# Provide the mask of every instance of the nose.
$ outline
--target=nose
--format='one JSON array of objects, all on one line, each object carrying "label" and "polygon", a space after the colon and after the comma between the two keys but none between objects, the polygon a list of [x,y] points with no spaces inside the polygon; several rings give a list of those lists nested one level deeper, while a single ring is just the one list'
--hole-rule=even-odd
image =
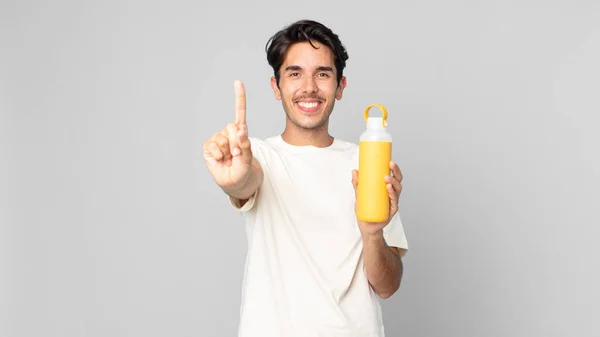
[{"label": "nose", "polygon": [[308,93],[312,93],[317,91],[318,89],[315,80],[312,76],[307,76],[306,78],[305,76],[304,87],[304,91]]}]

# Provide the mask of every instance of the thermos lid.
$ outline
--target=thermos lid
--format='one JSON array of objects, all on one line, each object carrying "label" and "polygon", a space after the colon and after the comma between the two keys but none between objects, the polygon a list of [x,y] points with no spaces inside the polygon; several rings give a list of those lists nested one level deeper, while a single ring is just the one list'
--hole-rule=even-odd
[{"label": "thermos lid", "polygon": [[[387,127],[387,118],[388,114],[386,108],[380,104],[372,104],[368,106],[367,106],[365,110],[364,111],[364,118],[367,124],[367,127],[369,128],[376,127],[372,123],[381,123],[382,127],[385,128]],[[382,112],[382,117],[369,117],[369,110],[374,107],[375,107],[379,108]]]},{"label": "thermos lid", "polygon": [[367,127],[368,129],[377,130],[382,130],[385,128],[382,117],[368,117],[367,120]]}]

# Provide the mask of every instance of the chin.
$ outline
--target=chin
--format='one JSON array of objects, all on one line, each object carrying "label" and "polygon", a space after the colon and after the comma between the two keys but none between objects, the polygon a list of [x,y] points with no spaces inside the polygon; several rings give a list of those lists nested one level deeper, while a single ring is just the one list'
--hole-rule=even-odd
[{"label": "chin", "polygon": [[307,118],[306,116],[301,115],[295,117],[297,118],[293,118],[292,121],[295,125],[303,129],[317,129],[321,127],[325,122],[327,119],[325,116],[321,115],[317,115]]}]

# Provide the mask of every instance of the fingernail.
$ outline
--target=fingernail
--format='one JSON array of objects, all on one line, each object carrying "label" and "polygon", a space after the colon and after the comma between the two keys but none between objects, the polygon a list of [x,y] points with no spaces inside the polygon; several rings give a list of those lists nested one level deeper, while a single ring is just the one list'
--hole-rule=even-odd
[{"label": "fingernail", "polygon": [[240,149],[236,147],[236,149],[235,147],[232,151],[232,155],[235,156],[239,155],[241,153]]},{"label": "fingernail", "polygon": [[225,165],[230,166],[232,161],[230,160],[232,159],[229,159],[225,161]]}]

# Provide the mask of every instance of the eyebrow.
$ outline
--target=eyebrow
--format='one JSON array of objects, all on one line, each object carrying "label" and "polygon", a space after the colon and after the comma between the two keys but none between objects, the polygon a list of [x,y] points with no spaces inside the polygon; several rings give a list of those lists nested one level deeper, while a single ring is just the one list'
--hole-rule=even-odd
[{"label": "eyebrow", "polygon": [[[286,66],[285,71],[295,71],[302,70],[302,67],[301,67],[297,65],[291,65],[287,67]],[[326,71],[333,72],[333,68],[329,66],[318,66],[317,69],[317,71]]]}]

